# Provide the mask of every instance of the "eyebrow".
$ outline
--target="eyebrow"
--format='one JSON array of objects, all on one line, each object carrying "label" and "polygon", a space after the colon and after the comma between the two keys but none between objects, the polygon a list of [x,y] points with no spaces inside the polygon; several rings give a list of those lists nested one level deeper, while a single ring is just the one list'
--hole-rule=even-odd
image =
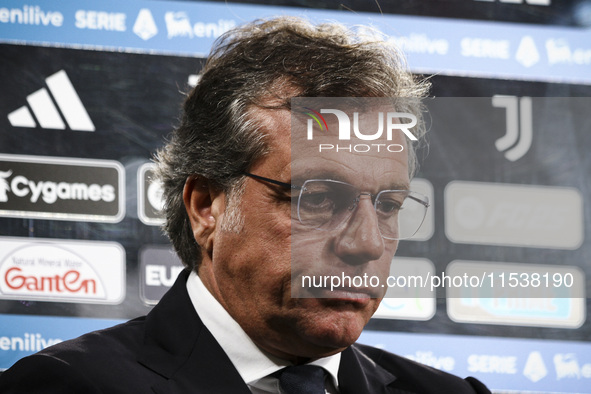
[{"label": "eyebrow", "polygon": [[342,182],[346,183],[350,183],[346,178],[335,173],[331,171],[322,170],[318,171],[314,169],[307,169],[301,173],[297,176],[292,176],[292,183],[294,180],[302,182],[312,179],[328,179]]},{"label": "eyebrow", "polygon": [[[331,180],[342,182],[353,185],[355,187],[360,190],[364,187],[359,187],[354,184],[348,179],[338,174],[333,173],[335,172],[321,170],[317,171],[314,169],[307,169],[297,176],[292,175],[291,182],[293,184],[301,185],[307,180],[315,179],[322,180],[326,179]],[[389,186],[381,187],[380,186],[379,191],[386,190],[410,190],[410,185],[405,182],[401,183],[397,182],[389,183]]]},{"label": "eyebrow", "polygon": [[402,184],[395,184],[389,188],[383,190],[410,190],[410,185],[406,183]]}]

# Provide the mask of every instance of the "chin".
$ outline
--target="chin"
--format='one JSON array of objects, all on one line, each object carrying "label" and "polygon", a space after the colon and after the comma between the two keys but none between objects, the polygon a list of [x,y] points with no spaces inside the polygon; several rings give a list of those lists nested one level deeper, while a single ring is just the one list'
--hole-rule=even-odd
[{"label": "chin", "polygon": [[368,320],[358,311],[344,311],[339,312],[331,311],[327,311],[326,315],[310,319],[303,323],[300,332],[306,341],[326,351],[333,350],[333,354],[348,347],[356,341],[360,335]]}]

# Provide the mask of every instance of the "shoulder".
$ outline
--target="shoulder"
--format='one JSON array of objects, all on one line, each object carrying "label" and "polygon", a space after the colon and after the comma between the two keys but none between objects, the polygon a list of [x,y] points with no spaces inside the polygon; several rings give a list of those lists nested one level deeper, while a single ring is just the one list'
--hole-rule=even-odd
[{"label": "shoulder", "polygon": [[29,394],[52,393],[81,393],[96,394],[100,393],[85,374],[73,365],[62,359],[45,354],[38,353],[22,359],[1,375],[0,376],[0,392],[7,394],[18,394],[25,393]]},{"label": "shoulder", "polygon": [[358,344],[351,345],[353,351],[357,353],[359,358],[365,358],[370,364],[373,363],[374,367],[387,371],[396,377],[394,384],[398,389],[421,393],[458,394],[467,393],[490,394],[490,392],[483,383],[472,377],[464,379],[403,357],[374,347]]},{"label": "shoulder", "polygon": [[[141,317],[109,328],[88,333],[77,338],[54,345],[40,352],[41,355],[45,355],[71,362],[79,363],[82,365],[89,364],[93,365],[115,359],[124,362],[131,358],[135,358],[135,355],[143,340],[144,325],[145,317]],[[92,357],[87,356],[92,353]]]},{"label": "shoulder", "polygon": [[183,271],[173,286],[157,305],[147,315],[110,328],[89,333],[74,339],[57,344],[31,356],[23,358],[0,376],[0,393],[49,393],[53,394],[90,393],[123,393],[127,394],[152,392],[152,387],[166,381],[174,371],[184,364],[192,349],[187,343],[194,344],[202,325],[190,301],[185,284],[188,273]]},{"label": "shoulder", "polygon": [[83,392],[91,394],[102,392],[96,385],[96,381],[121,385],[123,371],[138,370],[137,351],[143,340],[144,318],[139,318],[110,328],[89,333],[74,339],[63,342],[47,348],[38,353],[24,358],[19,361],[0,376],[0,393],[74,393]]}]

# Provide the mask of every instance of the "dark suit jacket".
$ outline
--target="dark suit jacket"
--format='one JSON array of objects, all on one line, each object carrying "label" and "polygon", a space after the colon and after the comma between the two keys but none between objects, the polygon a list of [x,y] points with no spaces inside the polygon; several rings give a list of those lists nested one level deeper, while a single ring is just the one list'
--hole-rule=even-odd
[{"label": "dark suit jacket", "polygon": [[[7,394],[65,393],[70,394],[144,393],[177,394],[184,393],[207,394],[249,394],[249,390],[222,349],[197,315],[186,290],[187,272],[183,272],[170,290],[148,315],[111,328],[87,334],[76,339],[58,344],[21,360],[0,376],[0,393]],[[481,383],[471,378],[464,380],[377,349],[360,345],[353,345],[342,353],[339,377],[341,394],[406,393],[490,393]]]}]

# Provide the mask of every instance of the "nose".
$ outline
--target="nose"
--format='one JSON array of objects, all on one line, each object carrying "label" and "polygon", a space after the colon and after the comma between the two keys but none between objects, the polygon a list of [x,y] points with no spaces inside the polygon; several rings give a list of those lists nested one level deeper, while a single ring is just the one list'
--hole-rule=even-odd
[{"label": "nose", "polygon": [[379,259],[385,251],[385,245],[378,226],[378,222],[374,206],[370,195],[361,195],[353,213],[337,237],[335,245],[335,253],[345,261],[351,264],[360,264]]}]

